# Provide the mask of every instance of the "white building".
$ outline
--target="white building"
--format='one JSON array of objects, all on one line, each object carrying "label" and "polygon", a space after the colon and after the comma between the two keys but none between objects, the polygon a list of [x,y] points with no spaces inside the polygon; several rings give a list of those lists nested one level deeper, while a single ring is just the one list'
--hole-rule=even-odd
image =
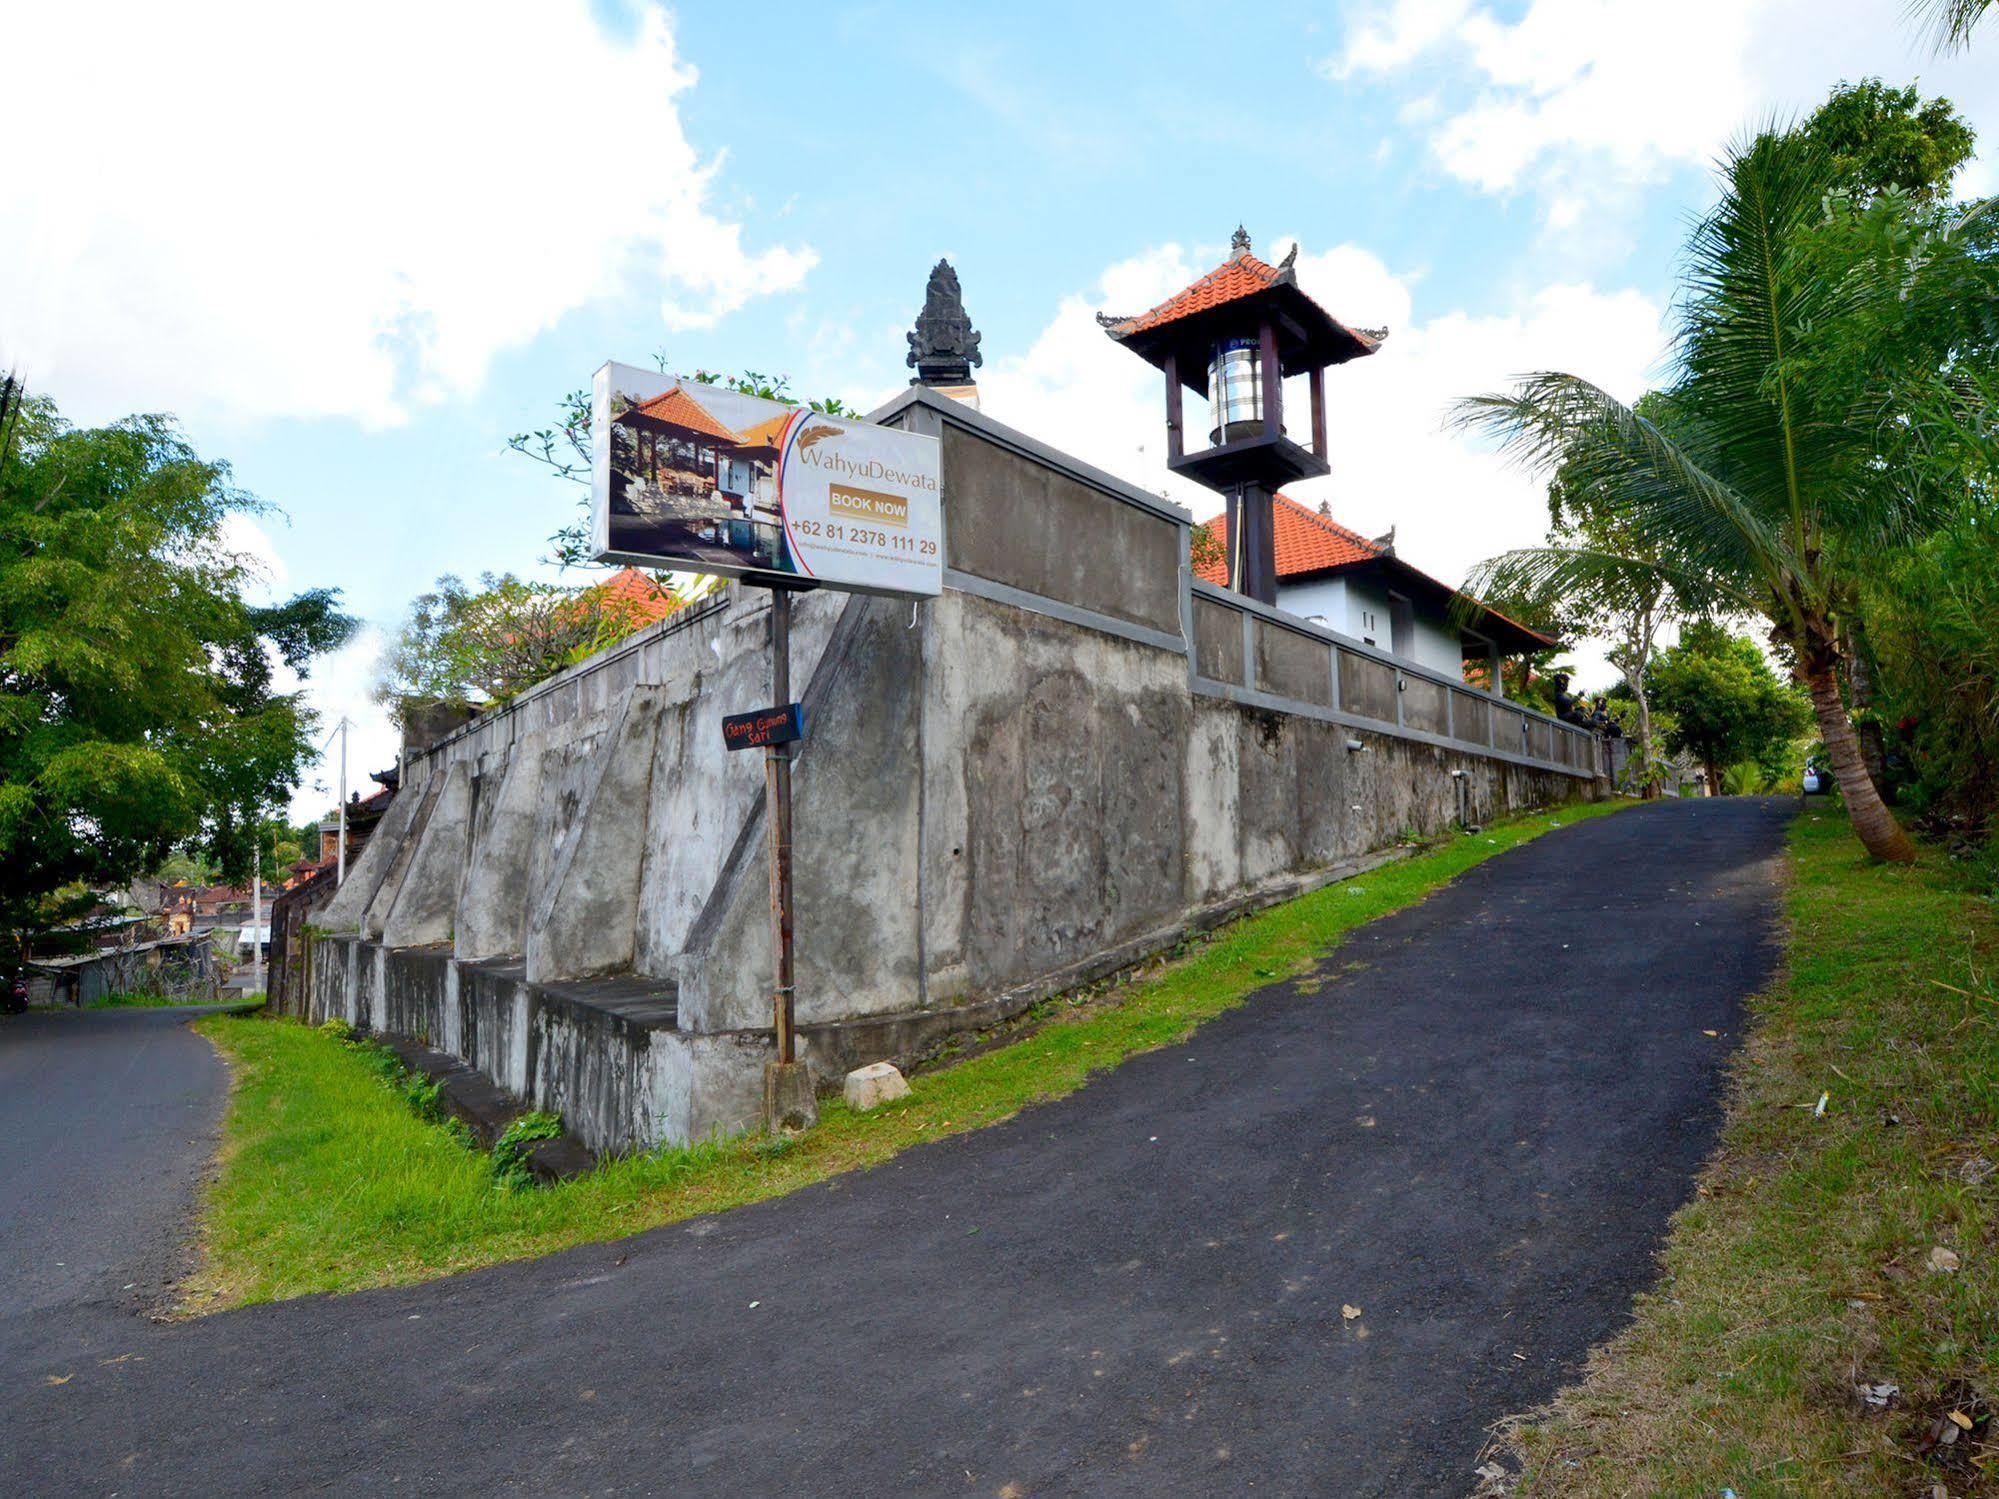
[{"label": "white building", "polygon": [[[1278,608],[1430,668],[1457,677],[1468,664],[1487,669],[1495,656],[1553,649],[1558,642],[1478,603],[1463,626],[1451,621],[1458,591],[1397,558],[1391,537],[1373,541],[1334,522],[1325,506],[1315,511],[1280,493],[1273,501]],[[1196,574],[1217,585],[1226,585],[1226,518],[1218,515],[1202,527],[1215,540],[1214,560],[1196,568]]]}]

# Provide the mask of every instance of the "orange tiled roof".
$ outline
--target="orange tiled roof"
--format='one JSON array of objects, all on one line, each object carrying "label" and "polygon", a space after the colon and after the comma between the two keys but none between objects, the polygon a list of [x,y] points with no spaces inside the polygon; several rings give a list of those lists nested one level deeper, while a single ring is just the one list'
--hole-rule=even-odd
[{"label": "orange tiled roof", "polygon": [[683,602],[678,596],[636,568],[626,567],[592,588],[592,593],[628,613],[634,629],[666,617],[679,609]]},{"label": "orange tiled roof", "polygon": [[1114,337],[1121,338],[1155,328],[1263,291],[1280,280],[1280,270],[1244,249],[1187,287],[1145,313],[1106,325]]},{"label": "orange tiled roof", "polygon": [[[1389,559],[1400,571],[1427,579],[1426,575],[1395,558],[1392,552],[1329,518],[1279,492],[1273,499],[1273,528],[1278,579],[1308,575],[1378,559]],[[1227,518],[1224,512],[1199,527],[1213,535],[1218,547],[1214,558],[1195,567],[1196,576],[1218,586],[1227,587]],[[1551,648],[1560,644],[1556,639],[1513,620],[1482,602],[1474,600],[1484,615],[1497,620]],[[1429,580],[1441,589],[1456,593],[1440,582]]]},{"label": "orange tiled roof", "polygon": [[[1326,516],[1279,492],[1273,503],[1274,534],[1277,572],[1280,579],[1365,562],[1385,555],[1384,549]],[[1227,517],[1223,513],[1202,525],[1218,542],[1220,556],[1195,568],[1198,576],[1218,586],[1226,586]]]},{"label": "orange tiled roof", "polygon": [[775,448],[782,427],[790,419],[792,412],[781,412],[767,420],[749,428],[740,434],[740,446],[747,448]]},{"label": "orange tiled roof", "polygon": [[634,411],[647,417],[734,444],[740,440],[738,435],[720,422],[680,385],[671,390],[635,406]]}]

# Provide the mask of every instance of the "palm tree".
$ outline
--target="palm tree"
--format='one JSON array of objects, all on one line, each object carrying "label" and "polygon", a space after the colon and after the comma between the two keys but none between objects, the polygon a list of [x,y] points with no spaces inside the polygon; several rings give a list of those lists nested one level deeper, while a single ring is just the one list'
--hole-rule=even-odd
[{"label": "palm tree", "polygon": [[[1599,581],[1607,573],[1652,574],[1688,599],[1766,618],[1809,696],[1857,833],[1875,857],[1907,862],[1914,849],[1869,778],[1839,685],[1842,616],[1855,596],[1852,569],[1932,528],[1946,507],[1939,486],[1924,481],[1922,465],[1883,463],[1889,443],[1900,453],[1963,437],[1951,400],[1905,401],[1912,370],[1931,373],[1926,395],[1972,393],[1989,370],[1966,371],[1929,349],[1896,348],[1891,335],[1904,324],[1934,339],[1939,298],[1961,294],[1968,247],[1984,229],[1990,203],[1895,253],[1883,253],[1880,232],[1828,233],[1838,183],[1826,154],[1802,134],[1765,133],[1727,155],[1722,200],[1691,236],[1674,350],[1676,377],[1657,406],[1636,412],[1587,381],[1565,373],[1533,374],[1508,393],[1460,402],[1455,423],[1496,438],[1514,457],[1561,480],[1588,507],[1612,518],[1627,543],[1618,553],[1558,552],[1514,564],[1549,581]],[[1909,207],[1892,200],[1866,210],[1868,230]]]},{"label": "palm tree", "polygon": [[1950,51],[1968,46],[1971,31],[1994,0],[1910,0],[1909,10],[1912,17],[1925,18],[1936,36],[1938,51]]}]

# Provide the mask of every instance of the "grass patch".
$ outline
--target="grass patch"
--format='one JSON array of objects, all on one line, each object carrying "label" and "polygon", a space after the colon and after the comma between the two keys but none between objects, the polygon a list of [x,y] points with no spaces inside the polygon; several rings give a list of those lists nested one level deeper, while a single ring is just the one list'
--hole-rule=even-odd
[{"label": "grass patch", "polygon": [[1657,1287],[1639,1300],[1635,1324],[1594,1355],[1584,1381],[1510,1434],[1525,1466],[1517,1492],[1536,1495],[1918,1495],[1999,1493],[1999,1439],[1989,1403],[1999,1398],[1999,1006],[1999,915],[1937,854],[1906,870],[1868,863],[1839,808],[1817,804],[1791,825],[1788,973],[1753,1005],[1755,1024],[1736,1066],[1720,1151],[1673,1224]]},{"label": "grass patch", "polygon": [[862,1116],[824,1099],[820,1126],[796,1139],[753,1137],[658,1151],[608,1162],[586,1177],[521,1192],[497,1183],[490,1163],[445,1129],[418,1117],[359,1050],[332,1033],[273,1018],[215,1016],[196,1023],[231,1060],[235,1086],[224,1129],[221,1171],[207,1194],[203,1268],[190,1284],[185,1306],[197,1310],[415,1280],[503,1260],[538,1255],[768,1198],[887,1159],[907,1147],[1004,1120],[1030,1104],[1063,1096],[1135,1053],[1174,1043],[1259,988],[1307,970],[1356,927],[1413,902],[1478,863],[1556,826],[1627,805],[1613,802],[1512,819],[1228,925],[1114,989],[1078,1002],[1050,1001],[1025,1037],[913,1079],[911,1096]]},{"label": "grass patch", "polygon": [[141,992],[122,992],[103,995],[82,1007],[86,1009],[172,1007],[186,1007],[227,1002],[220,1000]]}]

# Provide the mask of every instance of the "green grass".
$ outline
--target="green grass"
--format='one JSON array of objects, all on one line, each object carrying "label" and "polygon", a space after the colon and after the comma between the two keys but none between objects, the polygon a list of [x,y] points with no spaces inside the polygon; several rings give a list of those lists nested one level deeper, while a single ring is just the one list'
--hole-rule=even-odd
[{"label": "green grass", "polygon": [[[1513,1434],[1524,1465],[1522,1495],[1867,1495],[1999,1493],[1999,1455],[1987,1401],[1999,1401],[1999,952],[1999,913],[1937,854],[1906,870],[1867,862],[1838,807],[1816,804],[1791,826],[1788,973],[1754,1008],[1755,1026],[1736,1066],[1721,1149],[1674,1223],[1657,1288],[1640,1300],[1635,1325],[1596,1354],[1585,1380]],[[1898,1386],[1887,1408],[1867,1406],[1856,1385]],[[1956,1256],[1954,1272],[1930,1268],[1936,1250]],[[1956,1441],[1933,1449],[1933,1434],[1956,1423]]]},{"label": "green grass", "polygon": [[[91,1009],[145,1007],[179,1007],[238,1002],[221,1000],[193,998],[140,992],[122,992],[103,995],[82,1008]],[[264,1001],[260,993],[239,1002],[258,1005]]]},{"label": "green grass", "polygon": [[1627,805],[1570,806],[1500,824],[1235,922],[1111,990],[1044,1003],[1027,1033],[964,1061],[913,1077],[911,1097],[861,1116],[825,1099],[820,1126],[794,1139],[755,1137],[669,1149],[609,1162],[585,1177],[542,1189],[512,1190],[496,1183],[491,1164],[443,1127],[416,1116],[360,1049],[317,1029],[273,1018],[216,1016],[197,1023],[231,1061],[235,1084],[224,1130],[221,1171],[207,1193],[203,1267],[191,1283],[184,1305],[195,1310],[407,1281],[596,1241],[774,1196],[886,1159],[909,1146],[993,1124],[1036,1102],[1061,1097],[1135,1053],[1171,1044],[1264,986],[1306,970],[1359,925],[1413,902],[1476,864],[1556,826]]}]

